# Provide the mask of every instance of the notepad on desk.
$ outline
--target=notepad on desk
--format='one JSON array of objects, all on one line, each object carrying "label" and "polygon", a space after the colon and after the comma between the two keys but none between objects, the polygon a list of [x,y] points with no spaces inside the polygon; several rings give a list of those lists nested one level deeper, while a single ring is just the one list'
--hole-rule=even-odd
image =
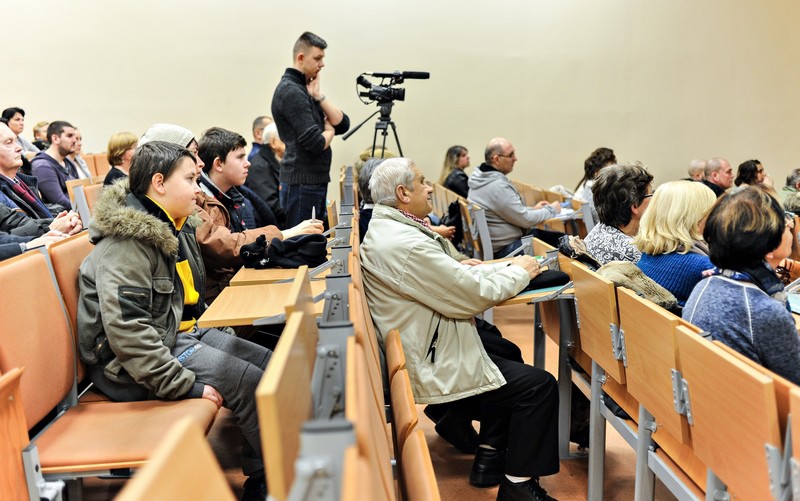
[{"label": "notepad on desk", "polygon": [[788,296],[788,300],[790,307],[791,311],[796,314],[800,314],[800,294],[796,293],[789,293]]}]

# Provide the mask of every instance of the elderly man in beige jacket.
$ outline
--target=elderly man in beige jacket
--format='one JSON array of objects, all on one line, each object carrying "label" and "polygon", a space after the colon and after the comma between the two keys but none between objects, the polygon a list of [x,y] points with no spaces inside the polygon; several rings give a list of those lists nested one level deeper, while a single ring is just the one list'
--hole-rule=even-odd
[{"label": "elderly man in beige jacket", "polygon": [[518,256],[509,263],[485,264],[477,262],[460,263],[452,257],[443,238],[431,230],[423,219],[431,210],[431,189],[420,170],[407,158],[385,160],[371,176],[370,189],[375,205],[370,227],[361,247],[364,282],[370,309],[380,341],[392,329],[399,328],[416,403],[449,403],[467,408],[479,407],[481,426],[478,447],[469,482],[482,488],[500,484],[497,500],[551,500],[539,483],[539,477],[556,473],[559,469],[557,446],[557,420],[558,398],[555,378],[543,370],[489,353],[484,348],[473,321],[474,316],[522,291],[532,278],[540,273],[538,263],[530,256]]}]

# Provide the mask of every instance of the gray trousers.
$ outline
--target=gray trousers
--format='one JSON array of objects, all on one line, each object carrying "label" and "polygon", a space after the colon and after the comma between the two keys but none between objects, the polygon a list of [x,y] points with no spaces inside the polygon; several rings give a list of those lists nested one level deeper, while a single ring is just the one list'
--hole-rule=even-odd
[{"label": "gray trousers", "polygon": [[[204,328],[178,335],[171,352],[184,367],[195,373],[197,382],[214,387],[223,396],[223,406],[231,410],[237,425],[245,436],[245,443],[242,452],[242,471],[247,476],[263,476],[264,470],[255,397],[255,391],[272,353],[269,349],[217,329]],[[88,366],[91,379],[99,390],[115,401],[136,401],[156,399],[155,393],[136,383],[122,383],[111,381],[105,377],[102,365]]]},{"label": "gray trousers", "polygon": [[237,425],[245,436],[245,445],[242,452],[242,469],[245,476],[262,476],[264,470],[255,394],[256,389],[261,379],[272,352],[264,347],[213,328],[203,328],[184,334],[179,334],[171,353],[178,358],[183,366],[195,373],[197,382],[214,387],[223,396],[223,406],[231,410]]}]

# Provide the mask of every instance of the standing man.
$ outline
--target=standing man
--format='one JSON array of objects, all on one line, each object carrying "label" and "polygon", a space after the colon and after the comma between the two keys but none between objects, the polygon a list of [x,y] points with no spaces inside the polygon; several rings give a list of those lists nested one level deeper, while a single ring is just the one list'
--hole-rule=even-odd
[{"label": "standing man", "polygon": [[732,167],[726,159],[716,157],[706,161],[704,184],[714,191],[715,195],[719,198],[725,191],[731,187],[734,179]]},{"label": "standing man", "polygon": [[39,179],[39,186],[43,199],[46,203],[58,205],[65,210],[71,209],[71,204],[67,194],[66,181],[72,179],[78,179],[77,169],[67,156],[75,152],[77,138],[75,128],[69,123],[65,121],[54,121],[48,126],[47,135],[50,145],[47,150],[37,154],[32,161],[32,174]]},{"label": "standing man", "polygon": [[267,116],[258,116],[253,122],[252,128],[253,138],[253,142],[251,150],[246,159],[251,163],[258,153],[264,141],[264,129],[273,122],[272,118]]},{"label": "standing man", "polygon": [[280,136],[286,145],[286,151],[281,164],[281,183],[280,202],[286,214],[286,225],[292,227],[310,217],[314,207],[317,217],[325,221],[327,186],[330,180],[331,151],[330,145],[334,136],[345,133],[349,128],[349,118],[327,99],[320,86],[319,73],[324,66],[325,51],[327,44],[323,39],[312,33],[305,31],[295,43],[293,51],[293,67],[287,68],[274,93],[272,103],[272,112]]}]

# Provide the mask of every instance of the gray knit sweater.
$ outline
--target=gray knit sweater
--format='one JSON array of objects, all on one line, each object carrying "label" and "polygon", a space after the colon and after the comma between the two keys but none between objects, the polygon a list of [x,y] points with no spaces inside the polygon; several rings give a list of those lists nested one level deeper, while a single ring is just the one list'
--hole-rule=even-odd
[{"label": "gray knit sweater", "polygon": [[[322,135],[325,117],[321,107],[308,93],[305,76],[299,71],[293,68],[287,68],[273,95],[271,110],[281,139],[287,146],[281,165],[280,182],[294,185],[327,184],[330,180],[331,148],[325,148],[325,140]],[[334,127],[336,136],[345,133],[349,128],[349,117],[345,114],[341,122]]]},{"label": "gray knit sweater", "polygon": [[684,319],[710,333],[712,337],[796,384],[800,384],[800,338],[792,316],[783,303],[772,298],[752,283],[734,280],[716,275],[700,281],[689,296],[682,314]]},{"label": "gray knit sweater", "polygon": [[493,247],[495,252],[520,238],[532,228],[542,222],[555,216],[555,210],[549,206],[539,209],[535,209],[524,204],[519,193],[516,188],[506,175],[492,168],[488,168],[483,164],[475,170],[468,180],[469,190],[468,199],[485,209],[487,224]]}]

